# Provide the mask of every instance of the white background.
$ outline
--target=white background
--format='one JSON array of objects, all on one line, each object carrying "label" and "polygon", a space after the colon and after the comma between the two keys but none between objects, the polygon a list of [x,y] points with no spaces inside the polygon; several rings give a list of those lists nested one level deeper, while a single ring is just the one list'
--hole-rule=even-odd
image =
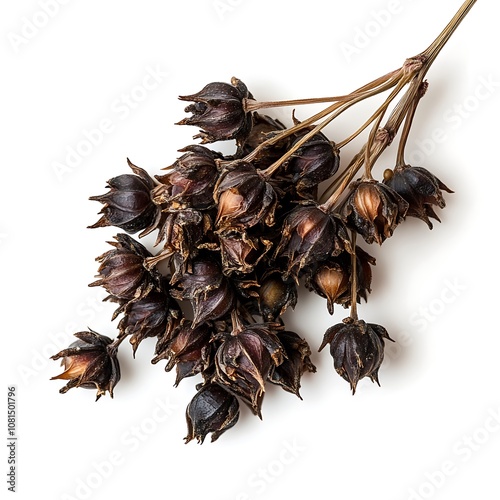
[{"label": "white background", "polygon": [[[401,65],[405,58],[424,50],[460,6],[460,0],[360,0],[353,2],[319,0],[275,2],[261,0],[127,1],[46,2],[50,16],[43,13],[42,1],[3,2],[0,15],[2,163],[0,230],[0,256],[2,291],[2,391],[15,384],[18,396],[18,458],[17,499],[131,498],[201,498],[211,500],[298,498],[454,499],[499,497],[500,425],[498,295],[498,247],[493,238],[498,230],[498,125],[500,84],[498,20],[493,2],[479,1],[427,74],[431,86],[418,111],[408,146],[409,158],[422,163],[455,190],[433,231],[416,219],[406,221],[382,247],[368,249],[377,257],[372,296],[358,311],[364,320],[385,325],[395,341],[380,372],[381,388],[363,379],[355,396],[335,372],[328,352],[316,353],[325,330],[348,314],[339,306],[332,320],[321,298],[303,292],[296,312],[285,315],[289,326],[310,342],[318,372],[303,377],[302,400],[271,386],[263,405],[263,422],[242,407],[240,422],[213,444],[185,443],[184,410],[200,379],[191,377],[173,389],[174,375],[150,364],[155,342],[143,341],[134,360],[127,342],[120,353],[122,376],[113,401],[107,396],[94,404],[94,391],[72,390],[64,396],[57,392],[64,382],[48,380],[59,372],[59,365],[47,358],[72,341],[72,333],[89,327],[113,337],[117,328],[110,320],[114,306],[101,302],[103,291],[86,287],[98,269],[94,258],[105,251],[116,229],[88,230],[101,206],[87,197],[105,192],[106,179],[127,172],[126,157],[155,175],[176,159],[178,149],[192,142],[193,128],[173,126],[186,115],[177,96],[194,93],[211,81],[228,81],[233,75],[243,80],[257,99],[267,100],[344,94]],[[327,131],[338,142],[350,134],[374,108],[374,102],[350,113]],[[63,172],[54,165],[66,163],[68,151],[83,145],[85,134],[103,125],[106,131],[80,162]],[[2,488],[6,492],[7,447],[2,447]],[[394,146],[376,169],[377,176],[394,160]],[[361,146],[359,141],[342,151],[343,163]],[[290,124],[290,109],[269,112]],[[303,119],[313,110],[299,109],[296,116]],[[146,79],[147,89],[140,87],[151,70],[157,79]]]}]

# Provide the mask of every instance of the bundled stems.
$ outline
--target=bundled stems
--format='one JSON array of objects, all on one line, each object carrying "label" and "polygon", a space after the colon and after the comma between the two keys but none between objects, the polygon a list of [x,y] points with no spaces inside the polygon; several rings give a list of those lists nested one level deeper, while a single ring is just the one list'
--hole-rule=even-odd
[{"label": "bundled stems", "polygon": [[[330,208],[334,206],[340,195],[364,164],[366,178],[371,178],[371,171],[376,160],[391,143],[403,122],[407,124],[404,129],[398,153],[398,165],[403,156],[404,149],[415,111],[419,101],[425,92],[423,85],[425,76],[435,59],[477,0],[467,0],[441,33],[426,50],[414,57],[407,59],[402,67],[379,78],[345,96],[314,99],[305,99],[285,101],[259,102],[247,99],[245,108],[249,111],[265,108],[328,102],[335,102],[324,110],[297,124],[275,135],[264,142],[243,159],[250,162],[265,148],[276,144],[282,140],[312,125],[321,119],[328,117],[314,127],[280,158],[261,174],[268,179],[308,140],[332,122],[337,117],[356,103],[395,87],[386,100],[360,128],[346,139],[337,144],[336,148],[341,149],[364,131],[370,124],[374,123],[368,140],[340,180],[338,177],[325,191],[323,196],[324,206]],[[409,83],[410,87],[393,111],[384,128],[386,133],[379,133],[380,123],[389,106],[404,87]],[[340,184],[341,189],[333,189]]]}]

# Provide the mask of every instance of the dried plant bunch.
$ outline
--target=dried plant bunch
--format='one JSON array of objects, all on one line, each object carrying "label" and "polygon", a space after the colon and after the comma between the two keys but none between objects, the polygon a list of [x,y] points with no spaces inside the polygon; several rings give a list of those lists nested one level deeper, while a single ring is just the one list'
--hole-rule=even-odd
[{"label": "dried plant bunch", "polygon": [[[443,192],[453,192],[425,166],[406,164],[405,149],[415,113],[428,88],[426,75],[434,60],[476,1],[467,0],[427,50],[405,61],[401,67],[370,82],[344,96],[265,102],[256,100],[242,81],[233,77],[230,83],[212,82],[196,93],[179,98],[190,103],[184,110],[190,115],[177,124],[198,126],[200,143],[181,147],[179,157],[160,175],[152,175],[128,161],[131,171],[108,180],[107,193],[89,198],[102,204],[101,217],[91,228],[114,226],[123,231],[114,236],[113,247],[98,258],[98,279],[88,286],[103,286],[109,294],[105,299],[119,304],[111,319],[120,318],[115,340],[92,331],[76,333],[77,341],[51,358],[63,360],[64,372],[52,378],[69,380],[62,393],[73,387],[97,388],[97,398],[109,391],[111,396],[120,376],[117,352],[122,342],[128,338],[134,353],[145,338],[157,339],[152,363],[165,363],[165,371],[175,370],[175,386],[188,377],[202,378],[186,411],[188,433],[185,440],[203,442],[209,433],[213,442],[237,423],[241,407],[261,417],[266,388],[272,383],[302,399],[299,392],[303,374],[316,372],[308,339],[287,329],[282,315],[298,303],[298,287],[302,285],[325,300],[329,315],[344,307],[350,314],[325,332],[319,350],[329,345],[335,371],[348,382],[353,393],[363,377],[379,383],[378,373],[384,358],[384,343],[392,340],[384,327],[358,318],[358,305],[371,294],[374,259],[363,247],[376,243],[382,245],[408,217],[416,217],[433,229],[430,219],[440,221],[436,209],[446,207]],[[387,96],[359,128],[343,137],[328,138],[324,129],[351,106],[383,93]],[[279,107],[295,107],[324,103],[325,109],[300,122],[293,112],[290,127],[259,111]],[[378,180],[373,170],[383,152],[397,139],[398,146],[393,165],[386,166]],[[368,138],[357,154],[342,167],[344,147],[365,132]],[[157,230],[155,254],[129,235],[140,232],[139,238]],[[216,141],[235,141],[234,155],[226,156],[208,147]]]}]

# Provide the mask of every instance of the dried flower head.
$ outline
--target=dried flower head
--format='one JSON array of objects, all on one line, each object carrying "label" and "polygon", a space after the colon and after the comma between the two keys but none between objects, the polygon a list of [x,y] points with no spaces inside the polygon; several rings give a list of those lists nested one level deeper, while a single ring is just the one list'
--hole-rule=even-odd
[{"label": "dried flower head", "polygon": [[172,170],[164,176],[155,176],[160,183],[153,192],[153,199],[156,204],[161,205],[164,210],[170,211],[188,208],[197,209],[206,209],[214,206],[213,192],[219,173],[215,161],[220,155],[202,146],[192,145],[179,150],[184,153],[170,168]]},{"label": "dried flower head", "polygon": [[407,165],[402,165],[396,167],[393,171],[389,169],[384,172],[384,183],[401,196],[408,204],[407,216],[417,217],[427,223],[429,229],[434,228],[429,218],[434,218],[440,222],[439,218],[434,211],[433,206],[437,206],[442,209],[446,205],[442,192],[443,190],[449,193],[454,193],[448,187],[426,169],[422,167],[414,167]]},{"label": "dried flower head", "polygon": [[191,95],[178,97],[184,101],[191,101],[195,103],[185,107],[185,112],[192,113],[192,116],[185,118],[177,124],[182,125],[192,125],[200,127],[202,131],[194,138],[201,138],[203,143],[209,143],[223,140],[236,139],[238,143],[243,143],[251,130],[252,120],[252,114],[245,111],[244,103],[246,99],[253,99],[246,86],[241,80],[233,77],[230,84],[218,82],[209,83],[198,93]]},{"label": "dried flower head", "polygon": [[211,383],[202,386],[189,404],[186,411],[186,418],[188,430],[188,434],[185,438],[186,443],[196,438],[198,443],[202,444],[209,433],[211,433],[211,441],[214,442],[226,431],[232,427],[237,423],[239,416],[239,404],[236,398],[219,385]]},{"label": "dried flower head", "polygon": [[384,240],[392,235],[395,229],[404,219],[409,205],[400,195],[384,184],[373,180],[364,180],[353,184],[351,193],[341,209],[341,213],[348,225],[360,234],[368,244],[375,242],[382,244]]},{"label": "dried flower head", "polygon": [[280,272],[271,270],[265,274],[261,281],[258,291],[258,300],[260,313],[266,322],[272,322],[277,320],[289,307],[294,308],[297,302],[297,287],[295,282],[291,279],[286,280],[282,277]]},{"label": "dried flower head", "polygon": [[125,301],[138,300],[153,290],[158,289],[161,277],[157,270],[148,271],[144,265],[145,259],[152,256],[147,249],[128,235],[120,233],[114,237],[117,242],[107,242],[114,247],[96,259],[100,264],[98,271],[100,279],[90,284],[89,287],[103,286],[111,297]]},{"label": "dried flower head", "polygon": [[223,172],[216,186],[215,193],[215,198],[218,205],[218,212],[216,220],[216,224],[219,229],[248,229],[262,222],[269,226],[274,225],[274,215],[278,201],[276,191],[272,186],[251,163],[241,161],[232,163],[230,168]]},{"label": "dried flower head", "polygon": [[[334,314],[334,303],[340,304],[344,307],[348,307],[351,305],[352,273],[352,255],[344,251],[337,256],[329,258],[321,263],[307,274],[305,284],[308,289],[327,299],[327,307],[330,314]],[[357,245],[356,248],[357,303],[361,302],[361,298],[367,301],[367,296],[371,292],[372,274],[371,266],[375,265],[375,259]]]},{"label": "dried flower head", "polygon": [[222,263],[223,273],[229,276],[234,273],[248,274],[254,271],[255,267],[266,255],[267,251],[271,248],[272,244],[268,240],[251,236],[246,231],[235,229],[228,229],[217,232]]},{"label": "dried flower head", "polygon": [[[297,191],[300,194],[307,192],[313,187],[330,178],[336,173],[339,167],[340,159],[339,151],[328,139],[323,133],[318,133],[303,144],[292,157],[288,164],[287,170],[292,174],[294,183]],[[292,148],[308,131],[301,133],[292,145]]]},{"label": "dried flower head", "polygon": [[179,306],[175,300],[163,291],[156,292],[154,291],[141,299],[136,301],[128,302],[123,311],[123,316],[118,325],[120,332],[120,336],[130,336],[130,343],[133,348],[134,357],[139,344],[146,338],[171,336],[172,333],[179,324],[182,314]]},{"label": "dried flower head", "polygon": [[233,310],[236,298],[233,287],[228,279],[223,275],[219,265],[215,260],[204,258],[199,258],[192,261],[189,269],[182,273],[177,273],[178,277],[172,280],[175,287],[171,290],[171,294],[176,298],[183,300],[190,300],[194,315],[193,322],[193,328],[206,322],[216,320],[224,316]]},{"label": "dried flower head", "polygon": [[78,339],[67,348],[52,356],[53,360],[61,359],[65,371],[51,379],[61,379],[70,381],[59,391],[64,394],[70,389],[76,387],[93,388],[97,389],[96,401],[108,391],[113,398],[113,390],[120,379],[120,369],[115,350],[111,346],[112,340],[91,330],[74,334]]},{"label": "dried flower head", "polygon": [[261,417],[261,408],[265,390],[265,383],[271,374],[274,367],[278,366],[284,361],[285,353],[276,333],[271,324],[259,324],[245,325],[238,323],[233,326],[233,331],[224,338],[216,353],[216,382],[224,386],[227,390],[240,398],[249,406],[253,413]]},{"label": "dried flower head", "polygon": [[335,369],[340,376],[350,383],[351,388],[354,395],[359,380],[367,376],[379,385],[378,372],[384,357],[384,339],[391,340],[385,328],[379,325],[367,323],[361,320],[355,320],[351,318],[346,318],[343,323],[337,324],[327,330],[319,350],[321,351],[329,342]]},{"label": "dried flower head", "polygon": [[306,267],[326,259],[330,256],[338,255],[342,250],[351,251],[350,241],[346,227],[340,218],[335,214],[326,213],[315,205],[299,206],[290,212],[284,221],[281,240],[276,249],[275,258],[283,258],[287,261],[286,270],[283,274],[285,278],[292,277],[297,280],[301,271]]},{"label": "dried flower head", "polygon": [[209,356],[211,349],[210,338],[211,340],[212,330],[208,325],[204,324],[194,327],[191,321],[183,321],[171,340],[167,343],[163,345],[161,350],[151,362],[156,363],[163,359],[168,360],[165,370],[169,371],[176,367],[177,374],[175,384],[177,386],[183,378],[192,376],[201,372],[208,367],[210,361]]},{"label": "dried flower head", "polygon": [[134,174],[124,174],[108,180],[106,187],[111,190],[103,195],[90,197],[89,200],[98,201],[104,205],[101,211],[102,215],[98,222],[88,227],[93,228],[115,226],[131,234],[143,230],[146,234],[159,216],[159,211],[151,198],[151,191],[154,186],[154,181],[144,170],[134,165],[127,159],[128,163]]},{"label": "dried flower head", "polygon": [[156,255],[145,259],[145,264],[148,269],[152,269],[160,262],[176,254],[184,264],[190,258],[195,258],[206,234],[212,230],[212,219],[208,214],[198,210],[187,208],[179,211],[167,212],[163,213],[160,223],[158,225],[158,235],[156,244],[163,243],[163,250]]},{"label": "dried flower head", "polygon": [[286,357],[280,365],[275,367],[270,377],[271,382],[279,385],[285,390],[293,394],[302,399],[299,392],[301,385],[300,381],[304,372],[316,372],[316,368],[310,360],[311,351],[308,343],[294,332],[288,331],[279,331],[278,337],[284,349]]}]

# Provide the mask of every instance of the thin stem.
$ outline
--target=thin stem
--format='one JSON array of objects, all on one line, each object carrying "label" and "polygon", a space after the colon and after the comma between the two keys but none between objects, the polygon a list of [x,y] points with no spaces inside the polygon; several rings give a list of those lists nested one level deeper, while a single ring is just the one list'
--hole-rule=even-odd
[{"label": "thin stem", "polygon": [[350,100],[350,95],[345,95],[341,96],[318,98],[298,99],[294,100],[270,101],[262,102],[248,99],[243,102],[245,112],[251,112],[259,110],[279,107],[294,106],[315,104],[328,103]]},{"label": "thin stem", "polygon": [[[242,160],[250,162],[256,158],[266,147],[271,146],[288,137],[308,127],[323,118],[334,112],[344,104],[343,102],[337,102],[296,125],[278,133],[271,138],[265,141],[258,146]],[[383,92],[397,85],[403,74],[403,67],[374,81],[383,83],[377,87],[371,90],[372,82],[354,91],[350,96],[358,102]]]},{"label": "thin stem", "polygon": [[128,335],[121,335],[114,339],[112,343],[108,345],[106,349],[109,355],[111,356],[115,356],[119,346],[127,336]]},{"label": "thin stem", "polygon": [[357,275],[357,267],[356,244],[356,232],[351,230],[351,243],[353,251],[351,255],[351,303],[350,318],[354,320],[354,321],[358,320],[357,309],[357,295],[358,297],[357,288],[358,284]]},{"label": "thin stem", "polygon": [[340,183],[337,188],[319,208],[326,212],[330,212],[333,208],[349,184],[360,169],[364,162],[364,154],[366,146],[364,146],[361,150],[353,159],[349,165],[347,170],[343,177],[340,179]]},{"label": "thin stem", "polygon": [[405,165],[404,153],[405,151],[407,141],[411,128],[415,114],[417,108],[421,98],[424,96],[428,86],[426,82],[422,82],[420,86],[419,91],[411,105],[405,118],[404,124],[401,135],[400,141],[398,147],[396,162],[396,166],[401,166]]},{"label": "thin stem", "polygon": [[425,71],[423,76],[422,74],[422,79],[425,74],[434,61],[437,56],[466,16],[469,12],[477,0],[466,0],[462,5],[455,15],[431,45],[423,52],[420,55],[424,57],[425,61],[424,65]]},{"label": "thin stem", "polygon": [[[407,75],[416,73],[410,80],[410,85],[407,91],[395,107],[382,130],[377,132],[374,139],[368,142],[354,158],[347,172],[341,180],[340,184],[330,197],[321,205],[324,210],[331,211],[364,162],[368,163],[367,170],[371,168],[382,153],[391,143],[404,120],[411,112],[412,107],[418,99],[419,93],[423,95],[421,86],[428,70],[448,40],[477,0],[467,0],[433,43],[424,52],[413,58],[408,59],[403,67]],[[408,127],[412,126],[410,120]],[[402,141],[407,141],[405,136]],[[328,187],[327,192],[332,191]],[[336,186],[338,181],[334,181]]]},{"label": "thin stem", "polygon": [[347,101],[351,99],[354,93],[364,93],[382,85],[395,76],[400,70],[395,70],[372,81],[356,90],[352,93],[347,95],[330,97],[300,99],[276,101],[259,102],[251,99],[247,99],[243,101],[243,104],[245,112],[250,112],[265,108],[265,109],[277,107],[293,106],[325,103],[343,101]]},{"label": "thin stem", "polygon": [[[308,140],[319,132],[345,111],[357,103],[363,100],[382,92],[380,89],[375,89],[365,94],[361,94],[357,97],[353,97],[349,102],[341,103],[331,106],[332,110],[330,116],[316,126],[303,137],[279,159],[265,170],[261,174],[268,178],[271,177],[278,169],[286,161]],[[402,72],[398,70],[398,80],[393,83],[397,85],[396,88],[391,94],[388,102],[384,103],[375,114],[375,117],[380,112],[386,109],[390,103],[400,91],[411,77],[411,75],[404,77]],[[391,79],[385,85],[393,86]],[[303,125],[304,121],[299,124]],[[334,107],[339,109],[333,109]]]}]

